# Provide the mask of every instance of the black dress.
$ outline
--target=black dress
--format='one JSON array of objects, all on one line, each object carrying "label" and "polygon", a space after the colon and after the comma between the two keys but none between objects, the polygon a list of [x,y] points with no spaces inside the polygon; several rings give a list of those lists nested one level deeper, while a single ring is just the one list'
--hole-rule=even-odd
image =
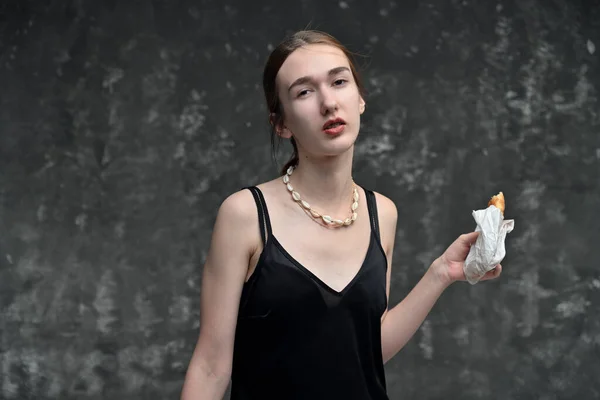
[{"label": "black dress", "polygon": [[380,242],[376,203],[373,192],[365,190],[371,225],[370,243],[364,261],[357,274],[345,288],[339,292],[331,288],[298,262],[286,251],[272,234],[268,211],[262,192],[256,187],[250,187],[257,205],[264,247],[255,270],[243,287],[236,330],[233,360],[231,400],[299,399],[306,400],[332,399],[357,400],[387,400],[381,341],[381,318],[387,306],[386,291],[387,259]]}]

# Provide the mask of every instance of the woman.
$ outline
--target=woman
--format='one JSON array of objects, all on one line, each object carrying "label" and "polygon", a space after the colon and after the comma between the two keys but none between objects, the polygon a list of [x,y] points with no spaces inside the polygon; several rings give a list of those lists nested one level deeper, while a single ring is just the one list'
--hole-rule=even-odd
[{"label": "woman", "polygon": [[[188,369],[182,395],[183,400],[221,399],[232,377],[231,399],[387,399],[383,364],[396,354],[414,334],[446,287],[454,281],[465,280],[462,267],[470,246],[477,238],[476,232],[462,235],[433,263],[420,281],[402,302],[390,309],[388,302],[397,213],[394,203],[384,196],[356,185],[352,178],[353,151],[365,105],[362,85],[349,52],[333,37],[318,31],[300,31],[289,37],[272,52],[264,70],[263,84],[274,134],[292,141],[295,154],[277,179],[235,193],[225,200],[219,210],[203,275],[200,335]],[[500,265],[483,279],[497,278],[501,271]]]}]

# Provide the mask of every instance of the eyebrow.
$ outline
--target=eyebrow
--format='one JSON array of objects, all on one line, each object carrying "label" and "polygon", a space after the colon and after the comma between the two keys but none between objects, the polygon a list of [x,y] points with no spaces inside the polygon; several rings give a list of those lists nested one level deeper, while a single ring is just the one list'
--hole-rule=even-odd
[{"label": "eyebrow", "polygon": [[[305,83],[310,82],[314,79],[313,78],[309,76],[304,76],[297,79],[289,86],[288,91],[288,92],[291,91],[294,86],[300,85]],[[328,72],[328,76],[330,77],[345,71],[350,72],[349,68],[344,66],[340,66],[332,69]]]}]

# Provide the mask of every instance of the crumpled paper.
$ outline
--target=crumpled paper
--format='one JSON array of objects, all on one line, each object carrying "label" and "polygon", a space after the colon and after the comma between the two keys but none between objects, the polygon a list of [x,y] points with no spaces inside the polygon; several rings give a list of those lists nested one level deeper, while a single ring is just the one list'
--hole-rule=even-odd
[{"label": "crumpled paper", "polygon": [[464,264],[463,269],[467,280],[470,284],[474,285],[489,271],[502,261],[506,255],[505,242],[506,235],[514,229],[514,220],[505,220],[501,212],[497,207],[490,205],[489,208],[473,211],[472,215],[477,225],[475,231],[481,232],[475,243],[471,247]]}]

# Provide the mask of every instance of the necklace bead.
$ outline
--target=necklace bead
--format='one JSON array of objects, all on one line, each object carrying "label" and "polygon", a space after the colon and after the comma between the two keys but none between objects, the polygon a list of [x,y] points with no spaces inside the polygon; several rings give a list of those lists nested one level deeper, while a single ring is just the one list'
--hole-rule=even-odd
[{"label": "necklace bead", "polygon": [[308,211],[313,218],[320,219],[328,226],[340,227],[351,225],[358,217],[356,210],[358,209],[359,193],[356,186],[353,187],[353,192],[351,208],[351,215],[344,219],[335,219],[328,215],[324,215],[312,209],[310,204],[307,201],[303,200],[301,195],[293,187],[290,182],[290,178],[295,168],[291,165],[287,170],[282,179],[283,183],[285,184],[287,189],[291,194],[292,198],[299,206]]}]

